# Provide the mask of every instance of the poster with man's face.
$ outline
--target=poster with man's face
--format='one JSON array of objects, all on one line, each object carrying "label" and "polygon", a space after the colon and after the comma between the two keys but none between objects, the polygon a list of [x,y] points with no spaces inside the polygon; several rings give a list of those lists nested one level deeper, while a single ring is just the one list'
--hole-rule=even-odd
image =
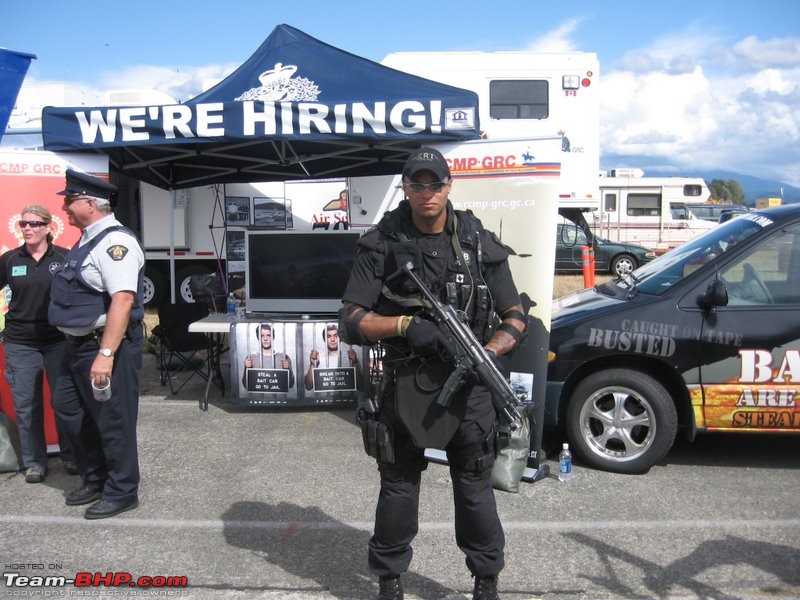
[{"label": "poster with man's face", "polygon": [[328,403],[347,398],[354,398],[357,391],[363,388],[363,379],[361,347],[346,345],[340,340],[337,322],[318,322],[307,324],[303,330],[303,341],[307,351],[308,365],[303,378],[303,384],[307,394],[311,396],[319,403]]},{"label": "poster with man's face", "polygon": [[359,389],[363,389],[362,347],[345,345],[339,338],[337,321],[308,320],[304,321],[251,321],[234,324],[231,334],[231,379],[234,383],[234,400],[250,406],[307,406],[354,403]]}]

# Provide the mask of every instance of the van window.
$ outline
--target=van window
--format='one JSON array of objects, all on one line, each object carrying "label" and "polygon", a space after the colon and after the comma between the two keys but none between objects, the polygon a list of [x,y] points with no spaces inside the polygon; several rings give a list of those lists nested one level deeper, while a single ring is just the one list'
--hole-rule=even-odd
[{"label": "van window", "polygon": [[661,212],[661,195],[649,193],[632,193],[628,195],[627,208],[627,216],[660,216]]},{"label": "van window", "polygon": [[604,197],[604,212],[616,212],[617,208],[617,193],[606,193]]},{"label": "van window", "polygon": [[690,210],[697,218],[707,220],[715,220],[714,209],[710,206],[706,206],[690,205]]},{"label": "van window", "polygon": [[[726,285],[729,297],[729,306],[735,306],[761,304],[800,304],[800,282],[796,274],[797,257],[800,250],[800,226],[795,224],[784,228],[759,243],[732,264],[721,270],[719,275]],[[724,241],[730,246],[735,245],[739,240],[734,237]]]},{"label": "van window", "polygon": [[549,83],[545,80],[495,80],[490,82],[490,116],[495,119],[546,119],[549,115]]}]

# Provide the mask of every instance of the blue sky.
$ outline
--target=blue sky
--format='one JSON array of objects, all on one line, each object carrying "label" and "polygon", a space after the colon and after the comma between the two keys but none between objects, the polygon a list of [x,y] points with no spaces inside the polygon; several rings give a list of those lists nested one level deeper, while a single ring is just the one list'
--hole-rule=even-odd
[{"label": "blue sky", "polygon": [[277,24],[286,23],[335,46],[376,61],[394,51],[499,50],[577,50],[597,52],[601,67],[601,167],[638,166],[651,174],[718,169],[783,181],[800,187],[800,3],[796,0],[662,0],[657,2],[617,0],[565,0],[559,3],[509,0],[502,2],[411,0],[399,2],[324,1],[286,2],[271,1],[143,0],[134,3],[90,0],[4,0],[0,9],[0,47],[36,54],[24,86],[66,81],[100,91],[137,88],[158,89],[181,101],[200,93],[203,80],[224,77],[250,56]]}]

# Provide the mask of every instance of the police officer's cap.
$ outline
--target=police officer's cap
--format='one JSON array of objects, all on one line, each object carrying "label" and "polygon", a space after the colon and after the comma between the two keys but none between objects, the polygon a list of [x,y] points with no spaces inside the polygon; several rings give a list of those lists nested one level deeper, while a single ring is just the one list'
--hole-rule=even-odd
[{"label": "police officer's cap", "polygon": [[85,195],[107,200],[111,201],[116,198],[117,189],[115,186],[99,178],[69,168],[66,172],[66,185],[65,189],[57,193],[58,195],[69,196],[78,196]]},{"label": "police officer's cap", "polygon": [[412,179],[419,172],[425,170],[433,172],[440,182],[451,177],[450,169],[443,155],[436,149],[429,147],[423,147],[416,150],[412,151],[403,167],[402,175],[408,179]]}]

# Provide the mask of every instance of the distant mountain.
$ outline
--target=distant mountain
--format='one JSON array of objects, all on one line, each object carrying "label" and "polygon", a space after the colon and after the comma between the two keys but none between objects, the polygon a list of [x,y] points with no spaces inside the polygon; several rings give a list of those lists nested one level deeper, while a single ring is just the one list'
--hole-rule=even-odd
[{"label": "distant mountain", "polygon": [[728,180],[736,180],[744,191],[747,205],[754,206],[756,199],[768,197],[780,197],[783,188],[783,204],[800,203],[800,188],[776,181],[762,179],[738,173],[723,171],[707,171],[705,172],[697,172],[681,173],[685,176],[701,177],[708,183],[715,179]]}]

